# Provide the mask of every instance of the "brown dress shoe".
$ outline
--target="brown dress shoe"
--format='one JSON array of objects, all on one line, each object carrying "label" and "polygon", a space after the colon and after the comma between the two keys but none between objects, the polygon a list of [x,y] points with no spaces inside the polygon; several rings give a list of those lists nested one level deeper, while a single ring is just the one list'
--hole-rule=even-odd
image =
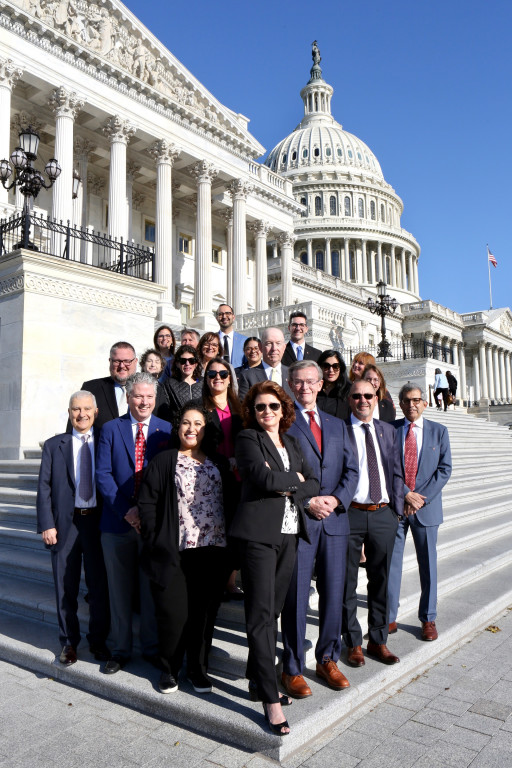
[{"label": "brown dress shoe", "polygon": [[380,644],[369,642],[368,641],[367,650],[368,655],[384,663],[389,665],[397,663],[400,661],[399,657],[391,653],[385,644]]},{"label": "brown dress shoe", "polygon": [[289,696],[300,699],[308,697],[312,695],[312,691],[302,675],[290,675],[283,672],[281,678],[282,685]]},{"label": "brown dress shoe", "polygon": [[436,626],[435,621],[422,622],[422,640],[429,641],[435,641],[438,637],[438,632]]},{"label": "brown dress shoe", "polygon": [[397,632],[397,623],[395,622],[391,622],[390,624],[389,622],[388,633],[389,634],[393,634]]},{"label": "brown dress shoe", "polygon": [[77,654],[75,648],[69,645],[65,645],[62,649],[59,659],[60,663],[64,665],[69,666],[77,661]]},{"label": "brown dress shoe", "polygon": [[332,690],[342,690],[350,687],[350,684],[346,677],[340,672],[336,663],[332,659],[328,659],[319,664],[317,662],[316,669],[316,676],[323,679]]},{"label": "brown dress shoe", "polygon": [[365,665],[365,661],[362,650],[361,646],[355,646],[352,648],[348,647],[348,653],[347,660],[349,664],[353,667],[360,667]]}]

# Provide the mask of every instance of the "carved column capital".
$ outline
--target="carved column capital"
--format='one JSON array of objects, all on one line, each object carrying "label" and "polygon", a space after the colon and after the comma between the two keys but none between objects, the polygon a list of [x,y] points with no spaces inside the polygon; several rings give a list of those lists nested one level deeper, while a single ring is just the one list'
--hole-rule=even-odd
[{"label": "carved column capital", "polygon": [[43,127],[43,122],[33,114],[31,115],[24,111],[20,111],[13,116],[11,123],[11,127],[18,133],[26,128],[30,125],[34,130],[38,131]]},{"label": "carved column capital", "polygon": [[68,90],[62,86],[53,90],[48,100],[48,104],[57,117],[70,117],[74,120],[76,116],[85,104],[85,99],[79,96],[76,92]]},{"label": "carved column capital", "polygon": [[144,203],[145,199],[145,195],[139,192],[134,192],[132,196],[132,200],[133,206],[136,210],[140,210],[140,209]]},{"label": "carved column capital", "polygon": [[226,209],[220,213],[220,217],[222,218],[225,223],[226,228],[227,228],[233,225],[233,213],[232,209]]},{"label": "carved column capital", "polygon": [[133,182],[135,178],[139,173],[141,169],[141,166],[134,162],[135,161],[128,161],[126,166],[127,176],[128,180]]},{"label": "carved column capital", "polygon": [[103,178],[90,174],[87,178],[88,187],[91,193],[97,196],[100,196],[105,186],[105,181]]},{"label": "carved column capital", "polygon": [[90,157],[88,156],[97,149],[91,142],[86,139],[82,137],[76,137],[74,143],[74,152],[76,156]]},{"label": "carved column capital", "polygon": [[227,188],[229,193],[232,195],[233,199],[242,199],[246,200],[248,196],[253,189],[253,185],[246,181],[242,179],[236,179],[229,183]]},{"label": "carved column capital", "polygon": [[190,170],[190,174],[196,179],[198,183],[203,182],[212,182],[214,178],[218,175],[218,171],[213,164],[203,160],[201,160],[194,164]]},{"label": "carved column capital", "polygon": [[14,88],[16,84],[23,74],[23,71],[20,67],[16,66],[12,59],[0,57],[0,85],[1,85],[10,89]]},{"label": "carved column capital", "polygon": [[293,247],[294,244],[297,238],[295,236],[292,232],[282,232],[278,235],[277,239],[281,246],[286,246]]},{"label": "carved column capital", "polygon": [[271,230],[270,222],[262,220],[258,220],[250,223],[248,228],[257,236],[266,237]]},{"label": "carved column capital", "polygon": [[173,144],[165,140],[156,140],[147,150],[148,154],[154,159],[156,163],[165,163],[173,165],[180,153],[177,147]]},{"label": "carved column capital", "polygon": [[123,120],[119,115],[115,115],[108,118],[102,128],[104,135],[108,137],[112,143],[116,142],[120,142],[127,144],[135,133],[136,127],[127,120]]}]

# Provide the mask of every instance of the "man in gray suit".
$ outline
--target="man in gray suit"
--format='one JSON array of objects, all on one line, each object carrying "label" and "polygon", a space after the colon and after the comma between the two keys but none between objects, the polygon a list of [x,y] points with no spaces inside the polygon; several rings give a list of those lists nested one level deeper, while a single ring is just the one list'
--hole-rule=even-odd
[{"label": "man in gray suit", "polygon": [[241,371],[239,382],[239,396],[242,401],[249,390],[254,384],[267,379],[272,380],[279,384],[293,400],[294,396],[288,384],[288,366],[282,365],[281,361],[286,347],[284,336],[281,330],[277,328],[270,327],[263,330],[262,337],[263,361],[262,359],[263,368],[258,367]]},{"label": "man in gray suit", "polygon": [[388,585],[389,617],[389,633],[397,632],[396,618],[398,612],[405,540],[410,528],[418,561],[421,589],[418,615],[422,625],[422,639],[428,641],[436,640],[438,636],[435,622],[437,614],[437,541],[438,529],[443,520],[442,501],[442,490],[451,475],[452,467],[450,445],[446,426],[424,419],[422,415],[427,403],[421,389],[410,383],[403,386],[399,394],[399,402],[405,418],[394,422],[398,435],[405,481],[404,488],[404,510],[398,526],[391,563]]}]

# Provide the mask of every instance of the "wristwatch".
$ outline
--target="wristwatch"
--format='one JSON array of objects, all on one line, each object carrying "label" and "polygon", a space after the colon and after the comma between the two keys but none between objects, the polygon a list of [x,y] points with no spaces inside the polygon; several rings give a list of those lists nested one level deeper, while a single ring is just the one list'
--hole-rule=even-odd
[{"label": "wristwatch", "polygon": [[305,511],[309,511],[310,507],[311,497],[307,497],[304,502],[303,507]]}]

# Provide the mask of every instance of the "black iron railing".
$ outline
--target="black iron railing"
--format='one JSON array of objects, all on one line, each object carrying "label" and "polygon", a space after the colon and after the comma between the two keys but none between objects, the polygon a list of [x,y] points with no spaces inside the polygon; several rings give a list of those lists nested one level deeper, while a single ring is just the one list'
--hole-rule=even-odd
[{"label": "black iron railing", "polygon": [[[390,344],[390,351],[387,357],[387,361],[430,358],[450,365],[454,364],[452,351],[450,348],[421,339],[414,339]],[[351,361],[354,355],[359,352],[368,352],[378,359],[378,347],[375,345],[363,347],[353,347],[345,348],[342,353],[344,358],[347,362]]]},{"label": "black iron railing", "polygon": [[84,228],[71,226],[42,215],[26,214],[16,214],[0,221],[0,255],[8,253],[19,248],[26,248],[48,255],[88,264],[96,267],[150,281],[154,281],[154,264],[155,256],[154,249],[110,238],[107,235]]}]

